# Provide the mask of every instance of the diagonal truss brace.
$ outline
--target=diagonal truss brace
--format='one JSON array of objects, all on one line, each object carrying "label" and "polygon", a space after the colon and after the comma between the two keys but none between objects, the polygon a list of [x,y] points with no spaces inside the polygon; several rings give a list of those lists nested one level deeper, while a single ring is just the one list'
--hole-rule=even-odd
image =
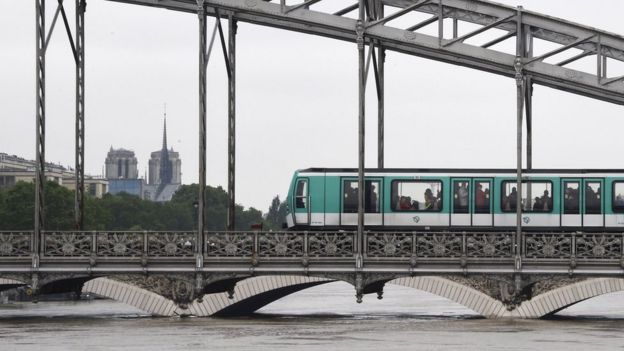
[{"label": "diagonal truss brace", "polygon": [[[514,66],[515,54],[490,49],[488,45],[479,46],[460,42],[444,47],[438,35],[429,35],[381,23],[365,29],[365,42],[373,41],[388,50],[467,67],[513,78],[515,74]],[[352,42],[356,41],[354,30],[357,20],[340,15],[352,11],[352,6],[334,14],[302,8],[287,13],[281,8],[282,2],[255,0],[206,0],[208,15],[215,16],[214,8],[218,8],[225,13],[234,13],[239,21],[322,36]],[[586,26],[528,11],[522,11],[521,25],[527,27],[533,38],[547,41],[564,46],[578,44],[572,48],[596,53],[596,39],[576,44],[578,39],[600,34],[603,49],[602,56],[624,62],[624,37]],[[624,84],[601,84],[597,75],[542,61],[535,61],[524,68],[527,74],[533,76],[533,83],[592,98],[624,105]],[[516,13],[516,8],[484,0],[441,0],[428,2],[412,11],[433,15],[443,25],[440,15],[462,22],[486,26],[502,18],[508,17]],[[195,13],[195,7],[186,0],[107,0]],[[376,4],[382,1],[385,8],[395,8],[399,11],[417,4],[423,0],[372,0]],[[510,23],[502,23],[493,28],[505,31],[511,38],[517,26],[512,19]]]}]

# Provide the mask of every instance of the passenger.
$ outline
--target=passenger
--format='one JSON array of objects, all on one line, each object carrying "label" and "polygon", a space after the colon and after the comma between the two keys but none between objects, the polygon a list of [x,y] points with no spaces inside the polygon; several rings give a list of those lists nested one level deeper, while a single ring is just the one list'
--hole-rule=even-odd
[{"label": "passenger", "polygon": [[347,190],[345,195],[344,210],[345,213],[357,213],[358,211],[358,189],[350,186]]},{"label": "passenger", "polygon": [[460,186],[458,190],[459,206],[462,209],[467,209],[468,207],[468,199],[469,195],[466,183],[460,183]]},{"label": "passenger", "polygon": [[402,196],[400,201],[399,208],[401,210],[410,210],[411,208],[410,203],[408,199],[408,197]]},{"label": "passenger", "polygon": [[435,199],[431,190],[431,189],[427,188],[424,194],[425,203],[425,207],[424,210],[427,211],[434,211]]},{"label": "passenger", "polygon": [[541,197],[541,201],[542,205],[541,210],[546,211],[550,211],[552,208],[552,199],[549,195],[549,191],[548,190],[544,190],[543,196]]},{"label": "passenger", "polygon": [[434,207],[435,211],[436,210],[442,209],[442,193],[439,189],[437,192],[436,199]]},{"label": "passenger", "polygon": [[544,211],[544,205],[543,200],[539,197],[535,197],[533,207],[533,211],[537,212],[541,212]]},{"label": "passenger", "polygon": [[482,185],[481,183],[477,183],[475,193],[475,204],[477,212],[482,212],[488,209],[487,208],[486,194],[482,189]]},{"label": "passenger", "polygon": [[508,207],[510,211],[516,211],[517,205],[517,191],[516,187],[513,187],[511,192],[507,198],[508,203]]},{"label": "passenger", "polygon": [[377,213],[378,211],[376,188],[374,184],[370,184],[368,188],[366,193],[365,206],[365,212],[370,213]]},{"label": "passenger", "polygon": [[412,200],[411,203],[411,209],[414,210],[418,210],[419,208],[419,202],[415,200]]},{"label": "passenger", "polygon": [[624,208],[624,196],[622,194],[618,194],[616,197],[615,201],[615,205],[620,208]]},{"label": "passenger", "polygon": [[586,185],[585,192],[585,203],[586,213],[591,214],[599,214],[600,212],[600,202],[599,197],[596,192],[594,192],[592,188],[588,185]]}]

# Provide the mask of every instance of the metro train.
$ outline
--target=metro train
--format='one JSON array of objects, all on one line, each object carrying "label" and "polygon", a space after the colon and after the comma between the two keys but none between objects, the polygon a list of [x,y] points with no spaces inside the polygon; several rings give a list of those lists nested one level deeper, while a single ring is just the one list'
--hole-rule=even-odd
[{"label": "metro train", "polygon": [[[517,187],[516,169],[367,169],[365,173],[365,228],[373,230],[496,230],[513,229],[516,225]],[[525,230],[574,231],[624,231],[624,170],[524,170],[521,201],[522,211],[522,226]],[[358,178],[356,169],[335,169],[311,168],[294,172],[287,198],[288,210],[285,227],[295,230],[320,230],[353,229],[357,225],[358,199]]]}]

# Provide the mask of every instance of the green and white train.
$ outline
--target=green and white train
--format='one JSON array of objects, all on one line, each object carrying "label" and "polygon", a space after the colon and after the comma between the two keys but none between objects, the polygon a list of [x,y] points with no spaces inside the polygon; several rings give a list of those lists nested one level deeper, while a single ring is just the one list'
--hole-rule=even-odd
[{"label": "green and white train", "polygon": [[[458,170],[452,169],[367,169],[365,180],[365,225],[367,229],[396,230],[445,230],[449,229],[464,230],[498,230],[515,228],[516,220],[517,187],[515,170],[487,169]],[[522,225],[526,230],[605,231],[624,231],[624,170],[531,170],[523,172],[522,202]],[[295,172],[288,193],[288,213],[285,226],[292,229],[315,230],[353,229],[357,224],[358,194],[357,169],[326,169],[312,168]]]}]

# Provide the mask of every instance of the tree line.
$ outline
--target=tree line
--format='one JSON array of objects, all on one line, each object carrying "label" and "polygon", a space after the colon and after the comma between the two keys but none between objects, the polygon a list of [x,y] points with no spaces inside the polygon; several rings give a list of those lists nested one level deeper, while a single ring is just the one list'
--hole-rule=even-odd
[{"label": "tree line", "polygon": [[[84,230],[180,230],[180,231],[197,229],[198,215],[198,184],[181,185],[171,201],[162,203],[149,201],[126,193],[106,194],[101,198],[96,198],[89,195],[85,196],[85,207]],[[32,230],[34,226],[34,205],[35,187],[33,183],[19,182],[14,186],[0,190],[0,230]],[[53,182],[48,182],[45,187],[44,206],[45,222],[44,230],[75,230],[74,217],[74,192]],[[265,230],[281,230],[287,206],[276,196],[273,200],[267,214],[263,216],[262,212],[252,207],[246,209],[241,205],[236,204],[236,221],[235,226],[237,230],[248,230],[253,225],[262,225]],[[226,191],[221,187],[207,186],[205,202],[206,210],[206,230],[226,230],[228,199]]]}]

